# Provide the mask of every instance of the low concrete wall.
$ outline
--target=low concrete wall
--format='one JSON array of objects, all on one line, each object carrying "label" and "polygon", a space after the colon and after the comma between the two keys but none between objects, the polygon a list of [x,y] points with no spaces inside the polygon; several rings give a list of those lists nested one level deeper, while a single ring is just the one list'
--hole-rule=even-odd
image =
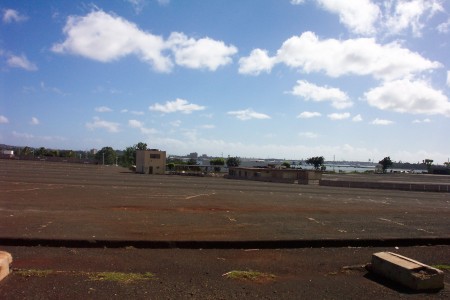
[{"label": "low concrete wall", "polygon": [[294,183],[303,184],[314,184],[318,185],[322,175],[322,173],[318,171],[305,170],[287,169],[254,168],[243,168],[237,167],[235,168],[230,168],[228,174],[224,177],[230,179],[249,180],[269,182],[285,183],[289,183],[294,184]]},{"label": "low concrete wall", "polygon": [[340,187],[355,188],[380,189],[396,190],[415,191],[439,192],[443,192],[450,193],[450,186],[449,184],[413,183],[389,182],[365,182],[351,181],[329,180],[320,180],[319,185],[324,186]]}]

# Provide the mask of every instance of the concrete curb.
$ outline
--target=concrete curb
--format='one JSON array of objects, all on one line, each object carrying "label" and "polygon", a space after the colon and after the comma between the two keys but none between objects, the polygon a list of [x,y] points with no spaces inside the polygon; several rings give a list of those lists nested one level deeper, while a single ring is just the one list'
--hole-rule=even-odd
[{"label": "concrete curb", "polygon": [[69,239],[65,240],[59,239],[36,239],[14,238],[4,238],[0,237],[0,243],[4,246],[32,246],[55,247],[80,248],[119,248],[132,247],[146,249],[172,249],[176,248],[183,249],[279,249],[310,248],[329,248],[352,247],[397,247],[424,246],[450,245],[450,237],[438,238],[426,238],[404,239],[400,238],[382,239],[347,239],[295,240],[257,240],[251,241],[247,240],[237,241],[216,241],[212,240],[206,241],[186,241],[181,240],[177,241],[120,240],[81,240]]},{"label": "concrete curb", "polygon": [[12,255],[9,253],[4,251],[0,251],[0,281],[2,280],[8,275],[10,271],[9,266],[12,262]]}]

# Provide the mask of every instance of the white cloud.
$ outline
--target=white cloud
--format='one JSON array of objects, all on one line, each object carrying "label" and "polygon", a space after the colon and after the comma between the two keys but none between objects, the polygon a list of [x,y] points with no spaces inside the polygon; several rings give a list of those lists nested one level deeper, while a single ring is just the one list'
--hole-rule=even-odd
[{"label": "white cloud", "polygon": [[371,122],[371,124],[376,125],[389,125],[394,123],[393,121],[382,119],[377,118]]},{"label": "white cloud", "polygon": [[119,132],[120,124],[113,122],[106,121],[101,119],[97,117],[94,117],[92,122],[88,122],[85,124],[88,129],[93,130],[99,128],[107,130],[109,132],[114,133]]},{"label": "white cloud", "polygon": [[342,109],[347,108],[353,105],[346,93],[337,88],[331,88],[326,86],[322,87],[308,82],[304,80],[299,80],[296,85],[291,92],[294,95],[302,97],[308,100],[312,100],[317,102],[328,101],[332,102],[332,106],[338,109]]},{"label": "white cloud", "polygon": [[26,16],[22,15],[17,11],[13,9],[4,9],[3,11],[3,15],[2,19],[4,23],[20,22],[24,21],[28,19]]},{"label": "white cloud", "polygon": [[237,53],[237,48],[232,45],[227,47],[223,41],[218,41],[208,38],[208,37],[196,40],[188,37],[182,33],[174,32],[170,36],[167,42],[174,54],[176,63],[181,66],[194,69],[206,68],[214,72],[218,67],[226,65],[232,62],[231,56]]},{"label": "white cloud", "polygon": [[347,113],[335,113],[329,114],[327,115],[329,119],[334,120],[341,120],[348,119],[350,117],[350,113],[346,112]]},{"label": "white cloud", "polygon": [[312,139],[319,137],[318,136],[316,133],[310,132],[302,132],[298,134],[300,135],[298,136]]},{"label": "white cloud", "polygon": [[402,0],[392,1],[385,1],[385,16],[383,23],[385,30],[390,34],[398,34],[410,28],[414,36],[421,36],[421,32],[424,27],[423,19],[428,19],[438,12],[443,12],[444,10],[439,0]]},{"label": "white cloud", "polygon": [[309,118],[320,117],[321,115],[321,113],[317,112],[310,112],[306,111],[301,113],[296,117],[299,118],[305,119]]},{"label": "white cloud", "polygon": [[148,108],[152,111],[157,111],[165,113],[169,113],[180,112],[187,114],[189,114],[193,112],[194,111],[198,111],[206,109],[204,108],[206,107],[195,104],[191,104],[186,100],[177,98],[175,101],[167,101],[166,104],[161,105],[163,104],[156,103]]},{"label": "white cloud", "polygon": [[440,63],[428,60],[416,53],[412,52],[395,42],[384,45],[379,44],[372,38],[363,38],[344,40],[329,39],[321,40],[312,32],[306,32],[299,36],[292,37],[283,43],[277,54],[277,60],[293,68],[298,68],[307,73],[324,71],[328,76],[335,77],[352,74],[357,75],[371,75],[377,79],[390,80],[404,77],[421,72],[441,67]]},{"label": "white cloud", "polygon": [[132,6],[136,14],[140,14],[145,6],[147,5],[147,1],[145,0],[124,0],[128,2],[132,5]]},{"label": "white cloud", "polygon": [[0,124],[5,124],[9,123],[9,122],[8,118],[2,115],[0,115]]},{"label": "white cloud", "polygon": [[205,129],[214,129],[216,126],[212,124],[203,124],[205,125],[201,125],[200,128]]},{"label": "white cloud", "polygon": [[129,119],[128,124],[130,127],[139,129],[143,134],[153,134],[157,133],[157,130],[152,128],[148,128],[144,126],[144,123],[137,120],[130,120]]},{"label": "white cloud", "polygon": [[355,116],[352,118],[353,123],[354,122],[359,122],[363,121],[363,119],[361,115],[359,114]]},{"label": "white cloud", "polygon": [[103,113],[106,112],[110,112],[114,111],[110,108],[105,106],[100,106],[102,107],[97,107],[96,106],[95,111]]},{"label": "white cloud", "polygon": [[166,42],[161,36],[154,35],[138,28],[136,24],[130,22],[118,16],[99,11],[94,11],[84,16],[69,16],[63,31],[66,36],[65,42],[53,45],[52,50],[57,53],[66,53],[78,55],[102,62],[110,62],[129,55],[135,55],[141,60],[151,65],[156,71],[165,72],[170,72],[174,64],[170,55],[162,53],[168,50],[172,50],[176,64],[189,68],[198,69],[205,68],[213,71],[222,66],[232,62],[231,56],[238,52],[235,46],[227,46],[224,42],[211,39],[207,37],[196,40],[188,37],[182,33],[172,33]]},{"label": "white cloud", "polygon": [[[380,80],[391,80],[408,77],[426,71],[442,67],[439,62],[431,61],[408,49],[403,47],[397,42],[386,44],[378,44],[374,38],[361,38],[344,40],[330,39],[321,40],[312,32],[305,32],[298,36],[294,36],[285,41],[274,58],[270,58],[273,62],[282,63],[289,67],[296,68],[306,73],[319,72],[325,72],[328,76],[335,77],[346,75],[368,75]],[[245,73],[257,75],[262,71],[260,66],[253,64],[245,64],[251,57],[240,58],[240,69],[245,69]],[[267,72],[271,72],[268,63],[263,69]]]},{"label": "white cloud", "polygon": [[449,32],[450,30],[450,19],[446,20],[448,21],[442,23],[437,26],[437,30],[441,33],[445,33],[444,34]]},{"label": "white cloud", "polygon": [[7,62],[8,66],[16,68],[21,68],[28,71],[35,71],[38,69],[36,65],[28,60],[26,56],[22,54],[21,56],[11,55],[10,54],[7,60]]},{"label": "white cloud", "polygon": [[382,110],[396,111],[401,113],[422,114],[427,114],[431,115],[436,114],[441,114],[450,117],[450,103],[448,98],[442,92],[431,87],[429,83],[420,80],[412,81],[405,79],[390,82],[386,82],[381,86],[372,89],[365,93],[364,96],[369,105],[376,107]]},{"label": "white cloud", "polygon": [[304,0],[292,0],[289,2],[293,5],[299,5],[304,3],[306,1]]},{"label": "white cloud", "polygon": [[227,112],[227,114],[235,116],[238,119],[245,121],[245,120],[256,119],[270,119],[271,117],[265,114],[256,112],[251,109],[246,109],[244,110]]},{"label": "white cloud", "polygon": [[431,120],[428,118],[426,118],[422,120],[416,119],[411,123],[431,123]]},{"label": "white cloud", "polygon": [[32,117],[30,123],[32,125],[39,125],[40,123],[40,122],[36,117]]},{"label": "white cloud", "polygon": [[177,120],[170,122],[170,125],[174,127],[178,127],[180,126],[182,122],[180,120]]},{"label": "white cloud", "polygon": [[141,30],[134,24],[120,17],[108,14],[102,11],[94,11],[84,16],[69,16],[63,31],[66,36],[66,40],[61,43],[53,45],[52,50],[57,53],[66,53],[78,55],[102,62],[107,62],[115,60],[125,56],[133,54],[143,61],[152,65],[155,70],[165,72],[169,71],[172,67],[172,63],[168,57],[163,56],[161,52],[166,48],[165,44],[163,39],[159,36],[154,35]]},{"label": "white cloud", "polygon": [[130,127],[135,128],[139,128],[143,127],[143,123],[137,120],[129,120],[128,123]]},{"label": "white cloud", "polygon": [[447,82],[446,80],[447,86],[449,86],[450,88],[450,71],[447,71]]},{"label": "white cloud", "polygon": [[375,24],[380,14],[380,8],[369,0],[347,0],[343,1],[329,0],[317,0],[318,3],[326,10],[339,15],[340,22],[346,26],[350,30],[355,33],[367,35],[375,33]]},{"label": "white cloud", "polygon": [[270,73],[272,68],[275,63],[275,59],[270,57],[269,56],[266,50],[258,49],[254,49],[248,57],[243,57],[239,59],[239,73],[243,74],[254,75],[258,75],[262,72]]},{"label": "white cloud", "polygon": [[159,5],[165,6],[163,5],[168,5],[170,2],[170,0],[158,0],[156,1],[160,4]]}]

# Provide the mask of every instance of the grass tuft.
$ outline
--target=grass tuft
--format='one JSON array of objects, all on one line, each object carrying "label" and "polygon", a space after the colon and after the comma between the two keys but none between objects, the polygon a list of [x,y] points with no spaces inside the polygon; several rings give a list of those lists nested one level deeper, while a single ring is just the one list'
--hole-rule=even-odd
[{"label": "grass tuft", "polygon": [[433,267],[440,270],[450,270],[450,265],[445,265],[439,264],[441,265],[435,265],[431,266]]},{"label": "grass tuft", "polygon": [[231,279],[239,280],[258,281],[268,281],[273,280],[277,277],[276,276],[272,274],[259,272],[258,271],[254,271],[248,270],[250,271],[244,271],[234,270],[221,275]]},{"label": "grass tuft", "polygon": [[87,273],[90,280],[97,281],[112,281],[126,283],[135,282],[133,281],[150,280],[155,279],[155,275],[151,273],[147,272],[148,273],[132,273],[112,272],[100,272],[96,273]]}]

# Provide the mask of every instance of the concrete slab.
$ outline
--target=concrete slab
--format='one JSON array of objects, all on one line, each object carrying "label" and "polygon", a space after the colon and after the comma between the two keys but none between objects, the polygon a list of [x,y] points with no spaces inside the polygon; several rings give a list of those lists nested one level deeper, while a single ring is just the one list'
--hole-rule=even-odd
[{"label": "concrete slab", "polygon": [[444,273],[441,271],[432,267],[404,256],[390,252],[380,252],[372,255],[372,263],[370,269],[371,271],[403,285],[414,290],[422,291],[423,290],[436,290],[444,288]]},{"label": "concrete slab", "polygon": [[12,255],[9,253],[4,251],[0,251],[0,281],[2,280],[9,274],[10,270],[9,266],[12,262]]}]

